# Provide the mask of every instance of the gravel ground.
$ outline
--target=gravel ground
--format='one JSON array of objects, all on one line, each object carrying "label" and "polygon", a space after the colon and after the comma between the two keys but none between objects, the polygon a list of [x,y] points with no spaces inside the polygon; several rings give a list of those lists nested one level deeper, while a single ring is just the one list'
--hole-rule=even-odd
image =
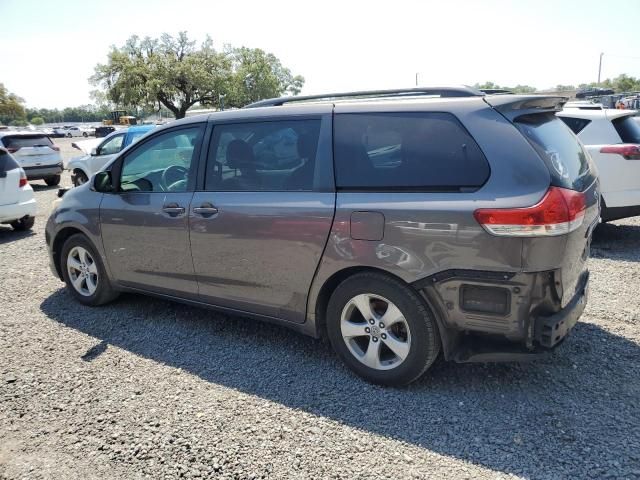
[{"label": "gravel ground", "polygon": [[[546,478],[640,478],[640,217],[605,226],[597,232],[593,247],[591,297],[587,311],[567,342],[548,359],[527,364],[489,365],[437,364],[422,380],[405,389],[388,389],[368,385],[347,371],[326,344],[271,325],[128,294],[109,306],[93,309],[76,304],[49,271],[43,229],[56,189],[33,181],[40,210],[33,233],[18,234],[0,225],[0,478],[301,478]],[[71,184],[67,174],[62,183]]]}]

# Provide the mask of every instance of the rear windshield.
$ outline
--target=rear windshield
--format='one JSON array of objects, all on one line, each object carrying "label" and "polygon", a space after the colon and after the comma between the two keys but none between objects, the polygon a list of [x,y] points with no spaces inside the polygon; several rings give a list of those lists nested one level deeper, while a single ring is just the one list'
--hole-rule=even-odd
[{"label": "rear windshield", "polygon": [[632,116],[626,116],[611,120],[617,132],[620,136],[623,143],[631,143],[640,144],[640,126]]},{"label": "rear windshield", "polygon": [[2,137],[2,141],[6,148],[21,148],[26,147],[45,146],[49,146],[53,145],[51,141],[47,136],[39,134],[32,135],[26,135],[6,136]]},{"label": "rear windshield", "polygon": [[579,191],[583,191],[593,183],[596,175],[589,156],[575,136],[565,124],[552,113],[542,113],[522,116],[515,119],[515,124],[530,142],[546,163],[552,178],[552,185]]}]

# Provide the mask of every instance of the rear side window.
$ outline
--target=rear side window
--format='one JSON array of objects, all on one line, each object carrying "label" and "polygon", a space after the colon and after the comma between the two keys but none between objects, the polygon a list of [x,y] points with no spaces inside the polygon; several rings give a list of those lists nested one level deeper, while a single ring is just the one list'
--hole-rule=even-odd
[{"label": "rear side window", "polygon": [[490,168],[479,147],[457,119],[452,114],[435,112],[423,113],[406,112],[402,113],[345,114],[336,115],[334,125],[334,151],[337,187],[345,189],[375,189],[390,190],[401,189],[424,190],[459,190],[463,188],[476,189],[483,185],[489,176]]},{"label": "rear side window", "polygon": [[576,135],[586,127],[591,121],[586,119],[567,117],[559,117]]},{"label": "rear side window", "polygon": [[620,136],[623,143],[631,143],[640,144],[640,125],[635,121],[633,117],[629,116],[625,116],[612,120],[613,125],[617,132]]},{"label": "rear side window", "polygon": [[2,137],[2,141],[5,147],[11,149],[16,148],[16,149],[25,147],[46,146],[51,146],[52,144],[51,140],[47,136],[43,135],[17,135],[15,136],[6,136]]},{"label": "rear side window", "polygon": [[4,177],[8,171],[19,168],[19,165],[12,156],[2,149],[0,149],[0,178]]},{"label": "rear side window", "polygon": [[205,189],[211,191],[309,191],[314,189],[317,150],[319,139],[320,119],[301,120],[271,121],[232,124],[215,126],[207,164]]},{"label": "rear side window", "polygon": [[514,123],[529,141],[546,163],[552,178],[552,185],[579,191],[583,191],[592,184],[595,179],[595,171],[592,166],[590,158],[580,143],[565,124],[552,113],[542,113],[538,114],[526,115],[517,118]]}]

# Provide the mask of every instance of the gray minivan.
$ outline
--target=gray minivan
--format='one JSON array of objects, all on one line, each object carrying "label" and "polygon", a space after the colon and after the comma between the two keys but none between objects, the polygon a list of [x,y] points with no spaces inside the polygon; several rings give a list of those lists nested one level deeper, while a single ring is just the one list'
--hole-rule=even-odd
[{"label": "gray minivan", "polygon": [[408,384],[421,376],[439,355],[458,362],[520,360],[538,357],[561,343],[582,314],[587,296],[590,235],[599,219],[598,184],[592,161],[572,132],[555,115],[566,99],[552,96],[488,95],[467,86],[350,93],[266,100],[242,109],[188,118],[165,125],[123,152],[86,184],[67,191],[52,213],[45,232],[53,271],[78,301],[86,305],[106,304],[122,291],[138,292],[272,321],[316,337],[326,336],[347,366],[369,381],[387,385]]}]

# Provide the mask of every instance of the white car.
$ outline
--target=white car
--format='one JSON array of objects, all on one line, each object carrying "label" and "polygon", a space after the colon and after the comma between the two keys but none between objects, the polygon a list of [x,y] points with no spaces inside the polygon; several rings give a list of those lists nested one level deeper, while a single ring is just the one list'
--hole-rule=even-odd
[{"label": "white car", "polygon": [[72,145],[82,151],[89,152],[87,155],[71,159],[64,167],[72,172],[71,178],[74,185],[78,186],[84,183],[94,174],[100,170],[106,165],[124,148],[135,142],[150,131],[156,127],[153,125],[138,125],[124,129],[120,129],[115,131],[103,138],[89,140],[76,142]]},{"label": "white car", "polygon": [[74,137],[88,137],[89,135],[89,131],[81,127],[75,126],[70,126],[72,127],[68,127],[65,131],[65,136],[69,138]]},{"label": "white car", "polygon": [[27,176],[18,163],[7,150],[0,148],[0,223],[5,224],[10,224],[14,230],[28,230],[33,227],[36,213],[36,203],[33,191],[27,180]]},{"label": "white car", "polygon": [[601,195],[602,221],[610,221],[640,215],[640,125],[634,118],[638,111],[633,110],[623,110],[605,109],[596,104],[586,105],[570,105],[557,114],[580,139],[596,164],[599,174]]},{"label": "white car", "polygon": [[48,186],[59,185],[63,168],[63,161],[59,148],[51,140],[48,136],[42,133],[24,131],[20,132],[14,131],[0,131],[0,145],[11,153],[20,166],[26,173],[28,179],[31,180],[43,179]]}]

